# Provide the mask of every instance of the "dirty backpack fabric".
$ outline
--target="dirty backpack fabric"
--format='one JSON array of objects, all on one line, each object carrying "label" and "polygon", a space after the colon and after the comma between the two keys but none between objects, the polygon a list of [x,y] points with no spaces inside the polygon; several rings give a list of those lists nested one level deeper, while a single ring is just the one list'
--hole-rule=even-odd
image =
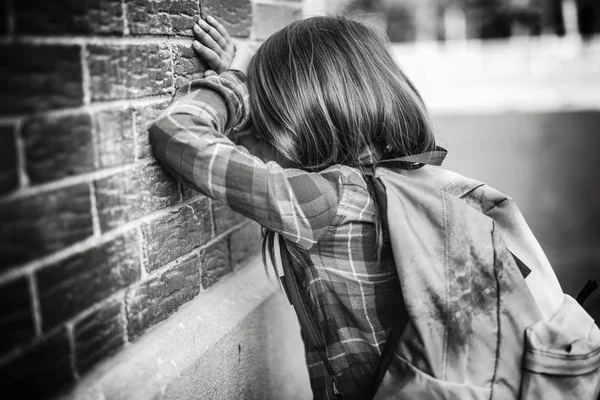
[{"label": "dirty backpack fabric", "polygon": [[[579,303],[584,300],[585,294],[575,299],[563,293],[548,260],[512,199],[484,184],[433,165],[441,165],[446,151],[439,148],[433,152],[380,162],[377,167],[365,170],[371,177],[380,211],[384,216],[403,297],[398,324],[393,328],[383,352],[374,390],[374,399],[468,399],[597,400],[600,389],[600,330]],[[322,334],[302,301],[303,295],[295,271],[307,264],[309,255],[297,246],[280,238],[281,259],[284,275],[281,281],[298,316],[305,340],[318,350],[333,382],[333,390],[339,400],[345,397],[337,391],[334,371],[328,359]]]}]

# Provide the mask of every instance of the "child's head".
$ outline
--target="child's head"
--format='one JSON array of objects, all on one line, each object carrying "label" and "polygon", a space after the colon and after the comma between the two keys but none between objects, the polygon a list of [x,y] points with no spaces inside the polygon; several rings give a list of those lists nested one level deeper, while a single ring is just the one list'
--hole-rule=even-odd
[{"label": "child's head", "polygon": [[367,148],[376,148],[385,159],[426,151],[434,147],[434,138],[427,111],[418,93],[387,50],[385,41],[373,30],[358,22],[341,17],[315,17],[295,22],[273,35],[261,45],[249,66],[248,77],[252,119],[257,133],[273,146],[284,165],[308,169],[321,169],[335,164],[358,165],[361,153]]}]

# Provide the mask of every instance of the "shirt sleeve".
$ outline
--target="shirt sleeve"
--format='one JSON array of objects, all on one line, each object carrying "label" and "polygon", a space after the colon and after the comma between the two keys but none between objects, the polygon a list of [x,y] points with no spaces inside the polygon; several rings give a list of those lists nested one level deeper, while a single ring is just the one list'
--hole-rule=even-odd
[{"label": "shirt sleeve", "polygon": [[339,168],[334,167],[319,173],[312,173],[297,169],[283,168],[275,162],[265,162],[250,154],[246,148],[235,144],[226,136],[245,127],[249,120],[248,94],[244,75],[237,71],[227,71],[219,75],[214,75],[193,81],[178,91],[172,104],[164,110],[149,131],[152,148],[155,156],[166,169],[179,180],[191,186],[200,192],[227,205],[233,210],[255,221],[307,249],[311,248],[327,230],[336,214],[341,194],[341,176]]}]

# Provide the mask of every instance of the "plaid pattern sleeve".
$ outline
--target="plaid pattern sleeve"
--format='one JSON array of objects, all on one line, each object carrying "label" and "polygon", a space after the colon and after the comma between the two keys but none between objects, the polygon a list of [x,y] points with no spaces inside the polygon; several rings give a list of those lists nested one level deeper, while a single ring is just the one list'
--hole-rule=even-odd
[{"label": "plaid pattern sleeve", "polygon": [[252,219],[309,250],[327,230],[336,214],[340,199],[341,181],[338,168],[334,167],[321,173],[311,173],[296,169],[285,169],[273,162],[265,163],[240,146],[236,146],[227,136],[243,127],[249,122],[248,92],[245,83],[245,77],[240,71],[230,71],[192,81],[178,91],[173,102],[159,117],[149,130],[151,144],[155,156],[172,175],[206,195],[224,203],[233,210]]}]

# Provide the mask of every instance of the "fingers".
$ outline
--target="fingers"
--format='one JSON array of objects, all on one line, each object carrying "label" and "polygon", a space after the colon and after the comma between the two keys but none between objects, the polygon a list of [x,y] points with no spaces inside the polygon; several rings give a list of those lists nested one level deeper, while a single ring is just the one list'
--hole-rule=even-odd
[{"label": "fingers", "polygon": [[205,26],[209,26],[205,21],[200,20],[198,24],[193,26],[193,31],[200,43],[207,47],[218,55],[220,55],[223,49],[206,31]]},{"label": "fingers", "polygon": [[[229,41],[229,34],[224,35],[212,25],[219,24],[213,17],[207,17],[207,21],[212,21],[211,24],[203,20],[199,20],[198,23],[203,30],[217,43],[218,43],[221,48],[225,49]],[[226,34],[225,29],[221,26],[221,27]]]},{"label": "fingers", "polygon": [[220,34],[225,40],[228,44],[231,40],[231,39],[226,29],[214,18],[210,16],[207,17],[207,22],[213,26]]},{"label": "fingers", "polygon": [[219,73],[222,68],[221,57],[214,51],[210,48],[204,45],[197,41],[193,41],[192,45],[194,49],[202,58],[208,64],[210,68],[215,70]]}]

